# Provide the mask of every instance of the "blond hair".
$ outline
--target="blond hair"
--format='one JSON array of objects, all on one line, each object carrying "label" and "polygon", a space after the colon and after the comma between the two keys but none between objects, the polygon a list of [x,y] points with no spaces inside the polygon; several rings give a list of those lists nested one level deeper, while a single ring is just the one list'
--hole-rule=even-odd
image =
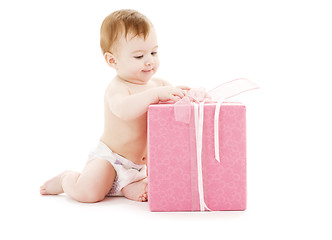
[{"label": "blond hair", "polygon": [[114,51],[114,48],[117,41],[124,35],[125,38],[127,38],[128,34],[133,34],[133,37],[139,36],[145,39],[148,35],[153,24],[142,14],[134,10],[125,9],[123,10],[119,10],[112,13],[105,18],[102,24],[100,31],[100,46],[103,54],[110,51]]}]

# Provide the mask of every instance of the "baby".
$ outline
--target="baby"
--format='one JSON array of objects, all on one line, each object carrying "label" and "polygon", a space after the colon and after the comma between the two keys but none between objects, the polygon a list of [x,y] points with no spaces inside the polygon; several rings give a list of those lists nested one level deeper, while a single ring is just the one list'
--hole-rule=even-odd
[{"label": "baby", "polygon": [[91,152],[85,167],[81,173],[70,171],[66,171],[45,182],[40,188],[40,193],[44,195],[65,193],[77,201],[90,203],[101,201],[107,196],[124,196],[131,200],[142,201],[147,201],[147,110],[150,104],[157,103],[161,101],[177,101],[184,97],[185,91],[190,89],[184,86],[178,87],[173,87],[166,81],[153,77],[159,67],[158,46],[156,33],[152,24],[145,16],[134,10],[119,10],[106,17],[102,23],[100,45],[107,64],[116,70],[117,74],[107,87],[104,99],[104,131],[94,151]]}]

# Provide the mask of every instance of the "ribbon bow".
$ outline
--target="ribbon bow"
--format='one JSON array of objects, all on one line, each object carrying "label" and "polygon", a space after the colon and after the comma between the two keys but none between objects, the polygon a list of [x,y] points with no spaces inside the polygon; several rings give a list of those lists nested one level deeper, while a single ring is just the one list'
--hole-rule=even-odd
[{"label": "ribbon bow", "polygon": [[207,92],[206,92],[204,88],[200,88],[191,90],[179,101],[174,105],[175,119],[178,121],[189,124],[191,116],[191,104],[194,104],[195,129],[196,143],[196,148],[198,176],[198,189],[200,201],[200,210],[203,211],[206,209],[211,211],[206,205],[204,199],[202,164],[202,146],[203,132],[204,110],[204,102],[217,101],[214,120],[214,127],[215,159],[220,163],[219,142],[219,120],[220,108],[224,100],[247,91],[259,88],[257,85],[244,78],[240,78],[224,83],[217,87]]}]

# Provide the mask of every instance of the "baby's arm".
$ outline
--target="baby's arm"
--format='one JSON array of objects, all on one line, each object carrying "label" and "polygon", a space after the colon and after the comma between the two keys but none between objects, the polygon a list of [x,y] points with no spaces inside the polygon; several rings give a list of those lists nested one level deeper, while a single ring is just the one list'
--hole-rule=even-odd
[{"label": "baby's arm", "polygon": [[146,112],[150,104],[157,103],[160,101],[177,101],[185,95],[180,88],[169,86],[162,86],[153,88],[131,95],[127,88],[123,85],[117,85],[109,88],[106,93],[106,99],[112,112],[118,117],[126,121],[134,119],[140,116]]}]

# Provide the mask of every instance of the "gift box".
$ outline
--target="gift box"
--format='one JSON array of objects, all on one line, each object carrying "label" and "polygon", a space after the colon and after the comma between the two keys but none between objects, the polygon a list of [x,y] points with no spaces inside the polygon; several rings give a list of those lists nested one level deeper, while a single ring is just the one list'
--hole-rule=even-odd
[{"label": "gift box", "polygon": [[[181,112],[181,108],[177,109],[172,103],[150,105],[148,112],[148,199],[150,211],[196,211],[211,210],[215,211],[224,210],[246,210],[246,107],[239,103],[225,102],[219,106],[215,101],[206,103],[190,103],[189,108],[191,116],[187,123],[176,120],[176,111]],[[217,108],[219,112],[215,113]],[[200,111],[201,115],[196,113]]]}]

